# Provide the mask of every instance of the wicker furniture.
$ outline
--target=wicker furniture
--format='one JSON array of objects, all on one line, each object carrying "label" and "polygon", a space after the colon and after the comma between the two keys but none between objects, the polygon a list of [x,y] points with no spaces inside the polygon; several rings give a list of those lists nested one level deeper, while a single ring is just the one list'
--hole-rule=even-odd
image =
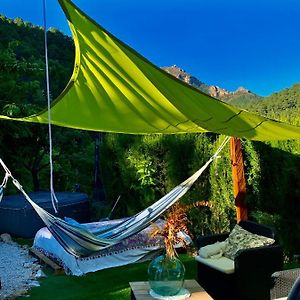
[{"label": "wicker furniture", "polygon": [[296,268],[298,269],[293,269],[275,272],[272,275],[273,286],[270,291],[270,296],[271,300],[278,299],[286,299],[293,300],[299,300],[300,298],[300,268]]},{"label": "wicker furniture", "polygon": [[[275,271],[282,270],[283,262],[283,255],[281,246],[275,243],[273,245],[242,250],[238,252],[234,260],[234,272],[229,274],[197,261],[198,271],[198,283],[216,300],[270,300],[271,276]],[[242,221],[238,224],[246,230],[251,232],[257,234],[272,238],[275,238],[274,231],[269,227],[249,221]],[[220,234],[222,235],[204,236],[200,236],[197,241],[198,248],[220,241],[224,241],[228,236],[228,234]]]}]

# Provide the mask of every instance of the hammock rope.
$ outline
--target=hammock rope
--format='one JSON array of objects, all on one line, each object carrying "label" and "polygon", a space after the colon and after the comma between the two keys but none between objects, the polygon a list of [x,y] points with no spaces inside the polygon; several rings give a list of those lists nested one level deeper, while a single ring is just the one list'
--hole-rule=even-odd
[{"label": "hammock rope", "polygon": [[7,183],[10,176],[10,174],[6,172],[5,171],[5,175],[2,182],[0,186],[0,204],[3,198],[4,193],[4,189],[6,188]]},{"label": "hammock rope", "polygon": [[46,211],[34,202],[30,198],[21,185],[13,176],[0,157],[0,163],[6,172],[5,177],[10,178],[17,189],[23,194],[25,198],[33,207],[55,238],[67,252],[76,257],[84,256],[88,256],[96,252],[116,244],[125,239],[139,232],[147,227],[184,195],[205,170],[212,162],[220,157],[219,154],[228,142],[230,138],[226,137],[215,153],[199,170],[160,199],[147,208],[133,216],[114,226],[92,233],[78,225],[70,224]]}]

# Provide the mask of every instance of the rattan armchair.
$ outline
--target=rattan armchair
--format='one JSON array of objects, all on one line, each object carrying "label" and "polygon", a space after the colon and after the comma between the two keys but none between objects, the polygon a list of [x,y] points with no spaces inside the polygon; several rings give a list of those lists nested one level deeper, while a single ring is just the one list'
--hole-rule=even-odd
[{"label": "rattan armchair", "polygon": [[273,286],[270,291],[270,299],[273,300],[277,299],[300,300],[300,268],[296,268],[298,269],[292,269],[288,270],[280,271],[273,273],[271,277],[273,282]]},{"label": "rattan armchair", "polygon": [[[271,276],[276,270],[282,270],[283,264],[283,255],[281,246],[276,243],[272,245],[255,248],[240,250],[234,260],[234,271],[229,274],[223,272],[197,261],[198,271],[198,283],[216,300],[270,300],[270,289],[272,285]],[[238,224],[248,231],[271,238],[275,238],[274,231],[269,227],[248,221],[242,221]],[[199,248],[219,241],[225,240],[228,235],[223,235],[201,236],[197,240]]]}]

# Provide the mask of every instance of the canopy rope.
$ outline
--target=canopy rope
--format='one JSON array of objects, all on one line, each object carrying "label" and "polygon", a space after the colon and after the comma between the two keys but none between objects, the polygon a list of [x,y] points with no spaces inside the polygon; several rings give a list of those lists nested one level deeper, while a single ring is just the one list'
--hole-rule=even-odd
[{"label": "canopy rope", "polygon": [[43,0],[43,8],[44,30],[44,38],[45,58],[46,80],[47,102],[48,120],[48,124],[49,146],[49,152],[50,174],[50,192],[52,205],[54,209],[55,213],[57,213],[58,209],[58,201],[55,194],[54,190],[53,177],[53,162],[52,155],[53,157],[52,150],[52,137],[51,116],[51,107],[50,94],[49,73],[48,57],[47,36],[46,15],[46,0]]}]

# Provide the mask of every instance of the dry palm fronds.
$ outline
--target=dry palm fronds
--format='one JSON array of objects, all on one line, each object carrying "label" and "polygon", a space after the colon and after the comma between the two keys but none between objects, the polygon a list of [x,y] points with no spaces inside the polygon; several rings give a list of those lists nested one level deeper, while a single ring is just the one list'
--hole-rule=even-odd
[{"label": "dry palm fronds", "polygon": [[165,224],[161,229],[158,225],[151,231],[150,236],[152,238],[158,235],[163,236],[166,250],[166,255],[171,258],[172,258],[177,254],[174,247],[176,244],[180,244],[184,247],[188,246],[187,245],[184,236],[179,234],[181,232],[185,234],[189,234],[189,230],[187,226],[189,222],[187,215],[187,212],[191,209],[197,207],[207,207],[212,208],[211,204],[207,201],[198,201],[188,205],[184,205],[179,203],[177,203],[172,207],[168,210],[165,219]]}]

